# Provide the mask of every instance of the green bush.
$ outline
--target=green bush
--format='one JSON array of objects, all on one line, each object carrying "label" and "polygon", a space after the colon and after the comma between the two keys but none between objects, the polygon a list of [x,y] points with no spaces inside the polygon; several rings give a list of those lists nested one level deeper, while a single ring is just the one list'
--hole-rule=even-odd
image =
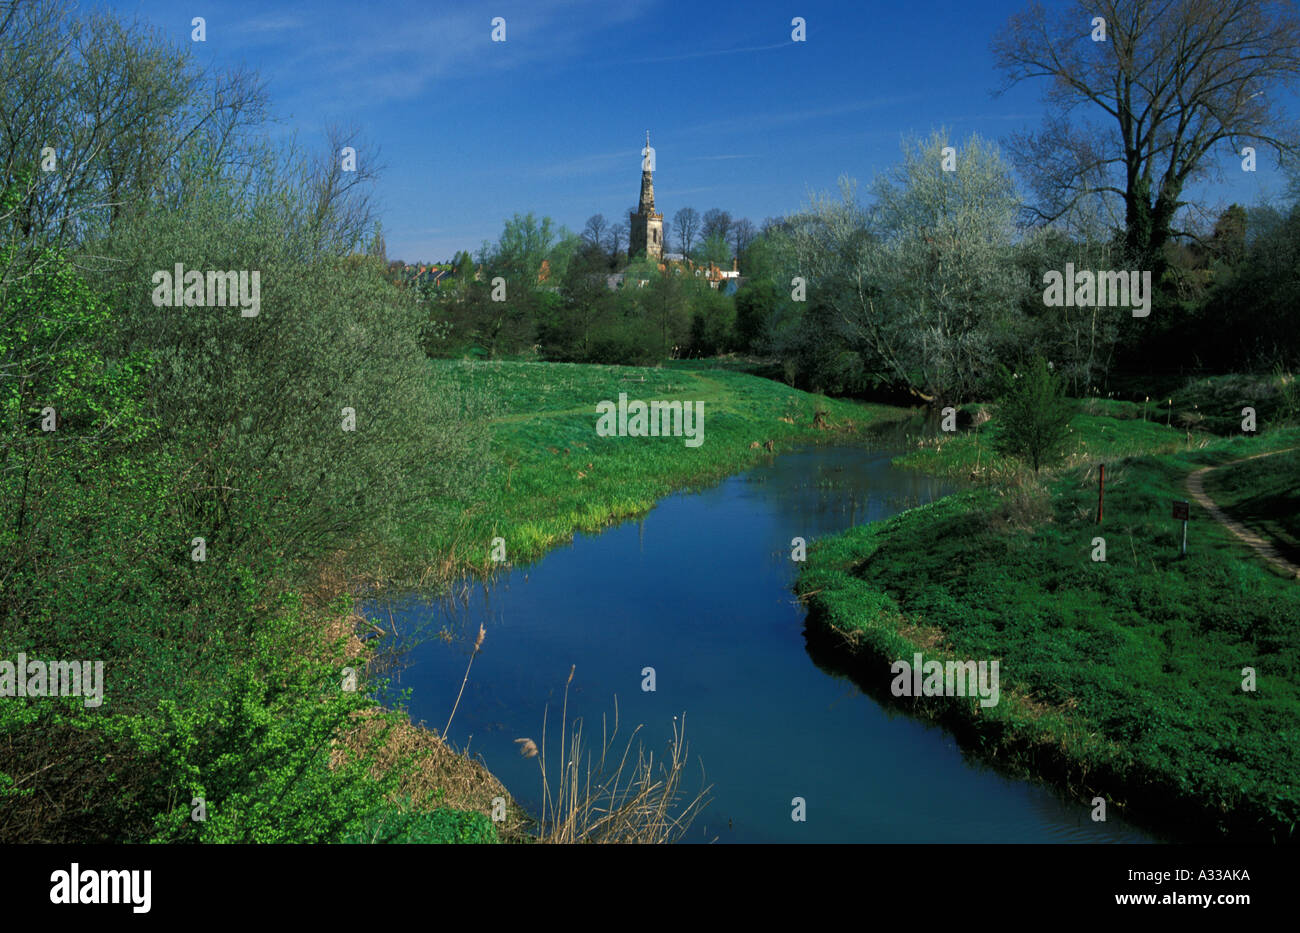
[{"label": "green bush", "polygon": [[491,844],[499,841],[494,825],[485,815],[474,811],[460,811],[449,808],[440,808],[426,813],[409,809],[409,801],[406,806],[389,810],[367,823],[363,829],[348,836],[344,841],[350,843],[403,844]]},{"label": "green bush", "polygon": [[1036,473],[1044,466],[1050,466],[1063,458],[1068,450],[1069,429],[1073,406],[1064,393],[1064,386],[1042,357],[1036,357],[1023,371],[1006,376],[995,417],[998,428],[994,448],[1000,453],[1016,456],[1028,462]]}]

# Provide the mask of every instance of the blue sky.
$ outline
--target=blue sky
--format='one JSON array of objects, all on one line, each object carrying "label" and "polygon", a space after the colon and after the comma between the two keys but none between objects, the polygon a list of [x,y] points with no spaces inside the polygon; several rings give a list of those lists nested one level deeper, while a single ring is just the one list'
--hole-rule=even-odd
[{"label": "blue sky", "polygon": [[[376,191],[390,258],[434,262],[498,237],[504,219],[516,211],[545,214],[576,231],[597,211],[612,219],[636,204],[644,133],[648,128],[657,156],[656,205],[669,218],[680,207],[722,208],[756,222],[799,209],[811,191],[831,189],[843,173],[864,183],[899,159],[901,139],[945,126],[960,140],[974,132],[994,140],[1041,124],[1040,85],[1028,84],[993,99],[1001,79],[989,51],[992,38],[1027,0],[918,0],[891,3],[746,0],[695,4],[660,0],[537,0],[477,3],[332,2],[304,3],[141,0],[106,4],[126,17],[136,16],[178,41],[190,42],[191,16],[206,17],[207,42],[193,44],[199,60],[220,66],[247,65],[265,78],[279,123],[273,131],[318,146],[329,123],[356,126],[371,146],[358,154],[386,167]],[[1235,164],[1199,192],[1209,204],[1253,203],[1282,194],[1285,184],[1263,153],[1257,174],[1242,173]],[[791,20],[798,15],[807,22],[807,42],[791,42]],[[490,42],[491,19],[506,19],[506,42]]]}]

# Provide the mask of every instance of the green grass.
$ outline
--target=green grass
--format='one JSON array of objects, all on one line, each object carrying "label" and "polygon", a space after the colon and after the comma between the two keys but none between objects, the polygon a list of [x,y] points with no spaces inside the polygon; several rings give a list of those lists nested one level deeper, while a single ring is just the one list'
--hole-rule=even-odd
[{"label": "green grass", "polygon": [[1171,426],[1191,427],[1224,436],[1240,433],[1243,407],[1254,407],[1259,430],[1264,431],[1294,423],[1297,416],[1294,381],[1290,379],[1290,388],[1275,374],[1234,373],[1192,378],[1182,377],[1115,379],[1116,392],[1137,400],[1138,409],[1146,407],[1148,417],[1163,424],[1168,420]]},{"label": "green grass", "polygon": [[[817,624],[848,637],[868,676],[888,682],[888,661],[922,650],[927,657],[1000,660],[1002,699],[994,708],[981,709],[974,699],[930,698],[916,704],[919,712],[944,720],[985,753],[1025,771],[1061,780],[1086,803],[1095,794],[1176,835],[1230,834],[1241,839],[1294,840],[1300,804],[1300,587],[1272,571],[1193,503],[1188,557],[1178,557],[1179,524],[1170,517],[1170,501],[1185,498],[1184,479],[1193,468],[1300,443],[1300,430],[1254,439],[1219,440],[1188,452],[1109,462],[1105,524],[1095,525],[1095,473],[1077,469],[1037,486],[976,489],[816,543],[798,584]],[[1101,534],[1107,543],[1106,562],[1091,560],[1092,539]],[[1242,668],[1257,670],[1258,692],[1242,690]],[[1269,487],[1280,495],[1283,482],[1268,466]],[[1125,446],[1120,423],[1113,425],[1118,448]]]},{"label": "green grass", "polygon": [[[428,528],[406,529],[404,534],[431,566],[435,581],[490,568],[491,539],[504,538],[508,560],[515,564],[530,562],[577,532],[591,532],[650,510],[658,499],[679,488],[709,483],[753,465],[769,455],[762,445],[771,440],[776,453],[808,442],[851,441],[882,421],[907,417],[909,410],[824,398],[746,374],[702,365],[650,368],[551,363],[436,361],[461,387],[493,401],[491,456],[481,488],[440,504],[445,519]],[[688,449],[681,438],[598,437],[595,430],[597,401],[616,400],[622,391],[629,399],[703,401],[704,443]],[[815,411],[826,411],[826,430],[812,425]]]},{"label": "green grass", "polygon": [[342,841],[352,844],[493,844],[499,841],[495,827],[488,817],[476,811],[464,811],[443,807],[428,811],[411,810],[408,800],[404,805],[368,821],[365,826]]},{"label": "green grass", "polygon": [[[1071,420],[1072,441],[1064,466],[1082,466],[1148,453],[1169,453],[1208,443],[1211,437],[1176,427],[1166,427],[1163,421],[1142,420],[1142,404],[1092,399],[1078,403],[1081,409]],[[998,430],[995,407],[992,419],[969,431],[926,436],[921,434],[910,439],[917,449],[893,459],[894,464],[935,474],[986,480],[1007,479],[1023,469],[1016,460],[998,455],[992,448]]]},{"label": "green grass", "polygon": [[1230,515],[1274,542],[1279,551],[1293,562],[1300,562],[1300,450],[1233,464],[1217,470],[1207,476],[1205,486],[1206,493]]}]

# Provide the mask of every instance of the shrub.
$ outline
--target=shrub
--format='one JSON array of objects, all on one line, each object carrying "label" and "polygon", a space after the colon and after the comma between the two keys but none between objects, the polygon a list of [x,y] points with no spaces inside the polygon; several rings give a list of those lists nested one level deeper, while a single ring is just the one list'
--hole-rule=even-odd
[{"label": "shrub", "polygon": [[994,443],[998,452],[1015,456],[1029,463],[1037,474],[1042,466],[1049,466],[1061,460],[1067,452],[1073,404],[1065,397],[1063,385],[1042,357],[1036,357],[1023,372],[1005,375],[996,420],[998,428]]}]

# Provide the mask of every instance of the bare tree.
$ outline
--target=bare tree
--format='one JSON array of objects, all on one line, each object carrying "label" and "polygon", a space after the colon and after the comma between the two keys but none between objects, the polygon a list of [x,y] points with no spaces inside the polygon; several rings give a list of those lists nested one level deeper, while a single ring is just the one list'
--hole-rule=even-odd
[{"label": "bare tree", "polygon": [[582,235],[583,239],[590,244],[600,246],[604,244],[609,228],[609,224],[603,214],[597,213],[587,219]]},{"label": "bare tree", "polygon": [[702,219],[701,238],[707,240],[716,235],[725,241],[729,239],[730,230],[732,222],[729,212],[715,208],[706,212]]},{"label": "bare tree", "polygon": [[624,212],[622,220],[616,224],[611,224],[608,236],[609,250],[612,260],[616,259],[621,250],[630,249],[631,221],[631,216],[638,210],[634,207]]},{"label": "bare tree", "polygon": [[[1049,115],[1043,132],[1012,137],[1013,159],[1029,180],[1039,204],[1030,211],[1034,219],[1050,222],[1066,217],[1091,196],[1099,195],[1122,208],[1127,248],[1133,256],[1158,263],[1163,245],[1183,232],[1173,227],[1187,182],[1213,169],[1212,149],[1241,158],[1243,146],[1265,146],[1279,155],[1296,154],[1296,130],[1287,127],[1275,106],[1274,93],[1300,78],[1300,21],[1293,2],[1274,0],[1075,0],[1051,22],[1038,2],[1011,18],[992,48],[1006,79],[1002,91],[1030,78],[1048,78]],[[1099,123],[1088,122],[1084,114],[1097,115]]]},{"label": "bare tree", "polygon": [[731,235],[737,258],[742,256],[757,234],[752,222],[745,217],[732,224]]},{"label": "bare tree", "polygon": [[[326,146],[297,173],[303,189],[302,195],[312,207],[308,242],[313,248],[337,255],[346,255],[360,246],[377,221],[377,209],[373,199],[373,183],[383,169],[378,160],[378,148],[366,143],[356,128],[331,125],[326,128]],[[356,154],[355,165],[341,154],[348,149]]]},{"label": "bare tree", "polygon": [[693,208],[686,207],[677,211],[674,215],[671,224],[676,242],[684,255],[689,255],[700,228],[700,219],[697,211]]},{"label": "bare tree", "polygon": [[626,241],[625,232],[627,228],[627,224],[611,224],[607,230],[605,243],[606,247],[611,256],[616,256],[625,247]]}]

